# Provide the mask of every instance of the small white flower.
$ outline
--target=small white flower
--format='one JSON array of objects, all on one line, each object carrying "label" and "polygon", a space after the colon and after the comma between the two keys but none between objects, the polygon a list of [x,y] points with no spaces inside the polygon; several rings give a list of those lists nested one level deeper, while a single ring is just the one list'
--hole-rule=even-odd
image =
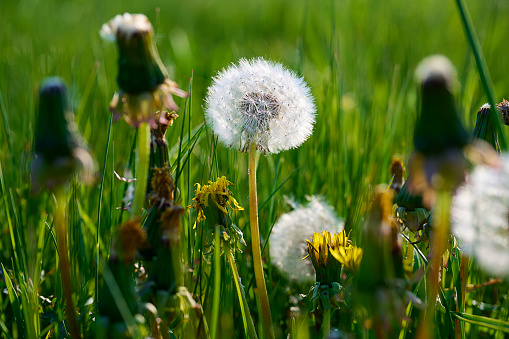
[{"label": "small white flower", "polygon": [[213,83],[208,89],[206,101],[205,115],[207,122],[222,143],[245,152],[253,143],[257,148],[265,153],[275,153],[300,146],[312,133],[316,110],[315,104],[309,88],[304,80],[285,68],[280,64],[259,58],[250,60],[240,59],[238,66],[233,64],[213,78]]},{"label": "small white flower", "polygon": [[453,233],[458,237],[465,253],[474,256],[479,264],[485,271],[498,276],[509,277],[509,159],[507,154],[502,159],[502,165],[498,168],[479,166],[468,176],[465,184],[459,188],[453,201],[451,216]]},{"label": "small white flower", "polygon": [[315,233],[320,233],[324,231],[328,231],[332,233],[339,233],[343,228],[343,222],[338,219],[335,212],[331,206],[315,196],[309,198],[310,201],[304,206],[300,206],[288,213],[282,215],[278,220],[274,226],[270,238],[270,253],[272,264],[276,266],[281,272],[287,275],[290,280],[300,284],[304,284],[313,282],[315,278],[315,272],[311,260],[302,260],[308,253],[308,246],[306,240],[312,238]]}]

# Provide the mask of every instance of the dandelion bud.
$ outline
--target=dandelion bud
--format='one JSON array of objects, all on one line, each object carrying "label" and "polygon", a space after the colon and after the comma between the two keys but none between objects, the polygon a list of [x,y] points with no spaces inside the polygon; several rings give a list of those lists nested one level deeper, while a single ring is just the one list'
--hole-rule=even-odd
[{"label": "dandelion bud", "polygon": [[45,79],[40,87],[34,148],[36,157],[32,163],[31,173],[33,186],[36,191],[42,186],[53,188],[65,183],[80,169],[91,171],[93,167],[93,161],[87,150],[81,146],[82,141],[74,121],[74,117],[69,107],[66,86],[62,79],[54,77]]},{"label": "dandelion bud", "polygon": [[453,191],[464,179],[468,163],[462,150],[468,145],[469,137],[460,120],[457,112],[452,91],[455,80],[455,70],[451,63],[445,56],[437,55],[424,59],[417,68],[416,77],[421,87],[421,111],[416,123],[414,135],[414,143],[415,151],[409,162],[410,172],[410,189],[413,194],[419,193],[423,195],[424,202],[427,207],[431,207],[434,202],[434,194],[436,190]]},{"label": "dandelion bud", "polygon": [[123,113],[127,121],[136,127],[142,122],[149,122],[154,126],[159,117],[155,112],[162,112],[165,108],[171,111],[178,109],[171,94],[184,97],[188,94],[178,88],[177,84],[167,77],[167,73],[161,61],[155,44],[153,40],[154,32],[151,24],[145,15],[124,13],[124,15],[118,15],[108,23],[104,24],[101,30],[101,36],[107,39],[116,41],[119,53],[118,64],[118,75],[117,80],[120,90],[111,101],[110,107],[113,112]]},{"label": "dandelion bud", "polygon": [[456,80],[456,72],[453,65],[446,57],[439,55],[434,55],[423,60],[416,69],[416,78],[420,82],[422,97],[421,112],[416,124],[414,138],[415,150],[425,155],[436,154],[450,148],[460,149],[466,145],[469,137],[458,116],[456,107],[452,91]]},{"label": "dandelion bud", "polygon": [[406,227],[412,232],[418,232],[428,220],[429,212],[424,207],[422,201],[422,196],[419,194],[415,195],[410,192],[408,182],[407,180],[394,200],[393,210],[395,214],[396,220],[401,226]]}]

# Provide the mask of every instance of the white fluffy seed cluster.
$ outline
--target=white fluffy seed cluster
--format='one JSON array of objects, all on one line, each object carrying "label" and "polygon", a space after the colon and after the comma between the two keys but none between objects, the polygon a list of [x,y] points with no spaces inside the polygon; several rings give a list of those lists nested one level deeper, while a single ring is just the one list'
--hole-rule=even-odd
[{"label": "white fluffy seed cluster", "polygon": [[309,202],[304,206],[299,206],[292,211],[281,216],[274,226],[270,238],[270,250],[271,262],[292,281],[301,284],[313,283],[315,275],[313,266],[310,259],[302,260],[308,253],[308,247],[306,239],[311,240],[314,234],[326,231],[333,233],[339,233],[344,227],[343,222],[339,220],[333,208],[319,197],[311,196]]},{"label": "white fluffy seed cluster", "polygon": [[485,271],[498,276],[509,277],[509,156],[507,153],[502,159],[502,164],[500,168],[493,168],[485,166],[479,166],[468,176],[464,185],[458,189],[453,201],[453,208],[451,213],[452,225],[452,230],[459,240],[465,253],[474,256],[481,267]]},{"label": "white fluffy seed cluster", "polygon": [[246,152],[254,143],[260,151],[267,153],[275,153],[300,146],[311,134],[315,119],[316,107],[309,88],[303,79],[297,76],[280,64],[259,58],[249,60],[241,59],[237,65],[233,64],[219,73],[214,79],[207,92],[205,116],[207,122],[222,143],[228,146]]}]

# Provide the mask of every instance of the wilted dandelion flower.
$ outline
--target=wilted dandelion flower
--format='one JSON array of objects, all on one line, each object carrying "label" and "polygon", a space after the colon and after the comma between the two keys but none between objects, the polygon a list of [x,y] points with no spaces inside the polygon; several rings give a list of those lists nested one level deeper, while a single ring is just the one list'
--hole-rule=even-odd
[{"label": "wilted dandelion flower", "polygon": [[237,211],[245,210],[237,203],[232,193],[227,187],[234,184],[227,180],[225,176],[222,176],[214,182],[210,181],[208,185],[201,186],[198,182],[196,185],[195,196],[192,200],[194,201],[191,206],[198,211],[197,223],[206,219],[205,210],[212,204],[224,213],[229,214],[225,207],[229,206],[232,210]]},{"label": "wilted dandelion flower", "polygon": [[302,260],[308,253],[308,247],[306,239],[310,239],[316,233],[320,233],[324,231],[328,231],[332,233],[339,233],[343,228],[343,222],[338,219],[332,207],[317,197],[313,196],[307,204],[299,207],[281,216],[273,227],[270,239],[270,250],[271,262],[283,273],[287,275],[290,280],[299,283],[308,283],[314,280],[314,271],[313,266],[310,260]]},{"label": "wilted dandelion flower", "polygon": [[154,32],[152,25],[145,15],[125,13],[124,15],[118,15],[107,23],[103,25],[100,33],[103,38],[112,41],[116,41],[119,53],[117,82],[120,88],[119,92],[115,94],[110,104],[110,109],[115,112],[123,113],[126,121],[137,127],[141,122],[150,122],[154,127],[156,120],[160,118],[155,112],[163,112],[165,108],[171,111],[179,108],[173,100],[172,94],[182,97],[187,96],[186,92],[178,88],[177,84],[168,78],[167,73],[161,61],[155,44],[153,40]]},{"label": "wilted dandelion flower", "polygon": [[205,114],[207,122],[221,142],[231,147],[247,152],[251,146],[255,145],[257,149],[266,153],[275,153],[300,146],[311,134],[315,118],[316,107],[309,88],[301,77],[297,76],[282,65],[259,58],[249,60],[241,59],[238,65],[233,64],[215,77],[207,92]]},{"label": "wilted dandelion flower", "polygon": [[459,188],[453,200],[453,206],[451,214],[452,228],[453,233],[457,236],[464,252],[473,256],[484,270],[498,276],[509,277],[509,159],[506,153],[502,158],[502,165],[498,168],[483,166],[476,167],[472,173],[468,175],[465,184]]}]

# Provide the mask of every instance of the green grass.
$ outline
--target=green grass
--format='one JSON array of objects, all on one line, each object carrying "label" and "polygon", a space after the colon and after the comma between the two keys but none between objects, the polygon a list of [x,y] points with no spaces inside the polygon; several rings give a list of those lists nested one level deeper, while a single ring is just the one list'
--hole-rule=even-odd
[{"label": "green grass", "polygon": [[[44,77],[56,75],[67,80],[76,119],[96,162],[96,173],[89,185],[73,182],[68,194],[70,243],[75,302],[80,309],[94,311],[87,299],[96,298],[104,284],[113,289],[116,283],[103,268],[110,252],[112,234],[122,218],[119,208],[126,186],[114,177],[113,171],[127,177],[126,168],[134,169],[134,131],[122,120],[110,124],[109,102],[116,88],[116,47],[99,39],[100,26],[120,12],[144,12],[155,26],[158,51],[171,77],[184,89],[193,88],[189,99],[175,98],[181,109],[178,118],[166,134],[181,206],[190,206],[196,184],[224,175],[236,185],[231,189],[241,206],[248,207],[247,155],[223,147],[204,125],[203,100],[213,75],[239,58],[261,56],[280,62],[304,76],[314,94],[319,113],[312,137],[299,148],[276,155],[261,156],[258,171],[258,192],[262,241],[279,216],[290,209],[283,197],[288,196],[302,202],[307,195],[319,194],[332,204],[358,244],[362,239],[362,230],[375,186],[390,181],[389,167],[393,154],[401,154],[406,161],[412,151],[413,128],[418,106],[418,89],[412,75],[421,58],[436,53],[445,54],[457,68],[459,81],[457,100],[465,125],[472,131],[479,106],[488,101],[500,101],[509,92],[509,59],[506,55],[509,7],[501,1],[466,1],[492,79],[492,99],[487,97],[455,2],[350,0],[346,1],[258,1],[208,0],[140,2],[6,0],[0,2],[0,104],[1,114],[0,143],[0,261],[5,268],[0,288],[0,338],[45,337],[49,333],[64,332],[61,321],[65,316],[52,221],[56,207],[50,194],[32,195],[28,188],[38,86]],[[438,313],[438,323],[447,326],[446,316],[463,320],[466,337],[505,337],[509,305],[507,283],[484,286],[466,295],[466,315],[456,311],[452,294],[446,293],[456,285],[455,258],[451,257],[452,270],[444,281],[445,303],[454,313]],[[185,285],[202,307],[210,324],[214,297],[214,269],[218,258],[196,261],[203,245],[192,229],[197,213],[193,209],[183,215],[183,255],[187,269],[196,266],[194,272],[185,274]],[[267,248],[264,252],[267,262],[267,285],[277,337],[285,337],[292,327],[303,327],[300,317],[294,325],[289,315],[288,288],[284,278],[270,266]],[[234,338],[245,337],[234,281],[230,270],[221,270],[220,330]],[[250,246],[235,258],[256,328],[261,322],[253,290]],[[234,214],[234,220],[250,243],[247,211]],[[484,284],[489,278],[471,262],[469,284]],[[409,313],[414,331],[420,314],[413,308]],[[93,319],[82,311],[82,331]],[[291,292],[307,293],[310,287],[292,288]],[[304,328],[316,331],[312,320]],[[413,337],[416,332],[406,332],[403,337]],[[416,295],[425,296],[422,285]],[[425,264],[416,258],[415,267]],[[43,312],[36,316],[37,303]],[[39,299],[37,293],[51,301]]]}]

